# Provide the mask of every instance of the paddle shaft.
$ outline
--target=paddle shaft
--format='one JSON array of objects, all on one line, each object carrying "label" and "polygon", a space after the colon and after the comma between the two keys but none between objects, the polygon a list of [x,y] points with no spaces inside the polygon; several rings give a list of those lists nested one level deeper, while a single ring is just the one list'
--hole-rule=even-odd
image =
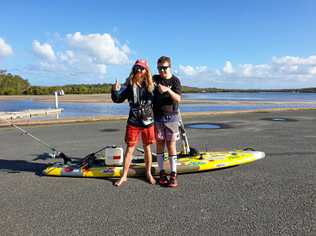
[{"label": "paddle shaft", "polygon": [[45,146],[51,150],[55,153],[59,153],[56,149],[56,148],[52,146],[45,142],[33,135],[29,132],[18,126],[13,123],[8,121],[8,120],[1,118],[0,119],[4,121],[11,126],[17,129],[23,133],[21,134],[23,134],[27,135],[35,140],[39,143]]}]

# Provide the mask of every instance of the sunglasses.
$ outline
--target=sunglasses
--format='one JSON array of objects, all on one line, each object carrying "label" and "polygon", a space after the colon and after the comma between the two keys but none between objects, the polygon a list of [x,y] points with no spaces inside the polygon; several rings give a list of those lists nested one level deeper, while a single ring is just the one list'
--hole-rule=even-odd
[{"label": "sunglasses", "polygon": [[139,73],[137,72],[143,73],[146,69],[140,66],[137,65],[133,67],[133,73]]},{"label": "sunglasses", "polygon": [[167,71],[169,67],[170,66],[158,66],[158,70],[161,71]]}]

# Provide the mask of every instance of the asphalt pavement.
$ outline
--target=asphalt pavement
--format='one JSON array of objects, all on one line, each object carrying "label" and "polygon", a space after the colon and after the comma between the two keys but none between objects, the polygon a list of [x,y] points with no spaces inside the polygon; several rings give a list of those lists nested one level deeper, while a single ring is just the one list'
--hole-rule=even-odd
[{"label": "asphalt pavement", "polygon": [[[50,177],[41,176],[41,171],[47,163],[54,160],[48,159],[49,149],[11,127],[0,128],[0,219],[1,235],[170,235],[316,235],[316,111],[312,110],[298,111],[266,112],[203,116],[185,118],[183,123],[214,123],[223,125],[224,129],[186,129],[189,137],[190,145],[200,150],[216,151],[237,149],[251,147],[266,153],[266,158],[253,163],[219,170],[178,176],[179,185],[176,189],[163,188],[158,185],[150,185],[142,178],[130,178],[126,184],[119,188],[113,186],[113,180],[107,179]],[[34,135],[71,156],[81,157],[103,146],[111,144],[122,144],[125,130],[125,121],[108,121],[104,122],[23,127]],[[281,121],[279,117],[290,119]]]}]

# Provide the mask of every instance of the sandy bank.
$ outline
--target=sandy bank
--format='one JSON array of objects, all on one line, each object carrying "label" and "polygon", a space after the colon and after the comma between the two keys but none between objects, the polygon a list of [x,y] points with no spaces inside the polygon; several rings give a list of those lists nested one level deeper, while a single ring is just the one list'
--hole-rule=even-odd
[{"label": "sandy bank", "polygon": [[[231,104],[240,105],[245,104],[243,105],[252,104],[252,105],[259,104],[316,104],[316,102],[286,102],[264,101],[238,101],[216,100],[202,100],[184,99],[180,102],[183,104]],[[111,96],[110,94],[91,94],[85,95],[79,94],[81,95],[66,95],[58,97],[59,102],[80,103],[112,103]],[[7,101],[26,100],[30,100],[40,102],[45,102],[54,103],[55,99],[53,95],[20,95],[18,96],[0,96],[0,101]]]}]

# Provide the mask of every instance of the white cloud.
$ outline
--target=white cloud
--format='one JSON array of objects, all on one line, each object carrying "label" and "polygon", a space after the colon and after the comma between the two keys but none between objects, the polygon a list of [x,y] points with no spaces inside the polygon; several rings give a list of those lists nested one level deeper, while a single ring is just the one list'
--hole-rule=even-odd
[{"label": "white cloud", "polygon": [[226,62],[223,68],[223,72],[227,74],[233,74],[235,72],[231,62],[230,61],[226,61]]},{"label": "white cloud", "polygon": [[198,66],[194,67],[189,65],[188,66],[180,65],[179,68],[179,70],[183,72],[185,74],[190,76],[194,76],[201,73],[205,72],[207,70],[207,66]]},{"label": "white cloud", "polygon": [[241,68],[241,73],[246,77],[251,77],[253,74],[253,65],[251,64],[244,64],[246,65],[242,65]]},{"label": "white cloud", "polygon": [[109,34],[87,34],[87,35],[77,32],[72,34],[68,34],[64,36],[57,34],[58,38],[53,35],[53,41],[57,48],[61,48],[64,50],[54,50],[50,44],[46,43],[41,43],[37,40],[33,40],[32,47],[34,52],[40,59],[37,64],[29,67],[30,73],[42,75],[46,73],[48,79],[50,77],[62,78],[66,81],[76,78],[78,82],[88,82],[97,81],[101,78],[104,79],[108,72],[108,65],[125,65],[130,63],[129,55],[131,54],[131,51],[127,44],[120,44],[120,42]]},{"label": "white cloud", "polygon": [[239,65],[236,70],[237,70],[237,74],[235,74],[239,77],[244,77],[249,78],[253,77],[260,78],[268,77],[271,69],[271,66],[266,64],[252,65],[254,64],[241,64],[243,65]]},{"label": "white cloud", "polygon": [[[303,87],[309,84],[316,86],[316,54],[308,57],[295,57],[291,56],[279,57],[273,57],[271,63],[267,64],[245,64],[235,65],[230,61],[226,61],[224,66],[221,70],[212,68],[186,65],[187,66],[179,65],[179,74],[184,80],[186,82],[198,81],[200,87],[207,86],[211,83],[213,88],[217,83],[221,87],[231,88],[243,86],[248,87],[264,88],[273,87],[280,87],[285,88],[292,85],[294,87]],[[198,68],[203,68],[203,70],[198,70]],[[192,84],[193,86],[198,84]]]},{"label": "white cloud", "polygon": [[0,57],[5,57],[9,56],[13,54],[13,51],[11,47],[8,43],[6,43],[4,39],[0,38]]},{"label": "white cloud", "polygon": [[32,44],[32,48],[34,53],[38,56],[45,60],[51,61],[55,61],[56,59],[56,57],[53,49],[51,45],[47,43],[40,44],[42,43],[38,42],[40,41],[34,40]]},{"label": "white cloud", "polygon": [[106,65],[102,64],[97,64],[96,67],[97,67],[99,72],[101,75],[105,75],[107,71],[107,69]]},{"label": "white cloud", "polygon": [[316,66],[313,66],[315,67],[311,67],[309,70],[309,73],[312,75],[316,75]]},{"label": "white cloud", "polygon": [[66,50],[65,52],[60,52],[58,55],[59,59],[63,62],[70,63],[68,64],[73,64],[76,60],[74,52],[70,50]]},{"label": "white cloud", "polygon": [[291,56],[277,57],[273,57],[273,62],[277,64],[296,65],[316,65],[316,55],[312,55],[312,56],[305,58]]},{"label": "white cloud", "polygon": [[84,35],[79,32],[75,32],[77,33],[67,35],[67,39],[71,47],[80,51],[93,59],[97,63],[108,64],[112,64],[116,65],[129,63],[128,57],[130,53],[129,47],[125,44],[122,46],[120,46],[118,41],[113,38],[110,34],[92,34]]}]

